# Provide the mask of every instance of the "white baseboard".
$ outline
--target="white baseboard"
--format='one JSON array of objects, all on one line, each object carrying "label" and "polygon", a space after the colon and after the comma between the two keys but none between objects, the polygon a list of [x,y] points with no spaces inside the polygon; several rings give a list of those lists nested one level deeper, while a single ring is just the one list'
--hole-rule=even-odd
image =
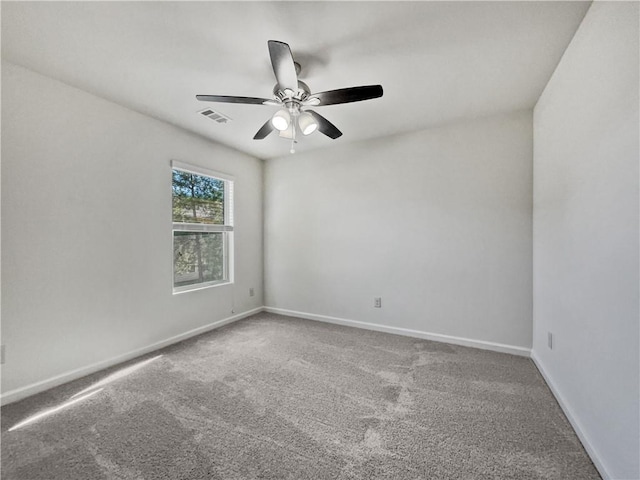
[{"label": "white baseboard", "polygon": [[529,357],[531,350],[527,348],[497,343],[460,337],[446,335],[396,327],[334,317],[271,307],[264,307],[264,311],[272,313],[318,321],[371,330],[418,338],[458,345]]},{"label": "white baseboard", "polygon": [[5,405],[63,384],[143,355],[220,327],[263,311],[262,306],[209,324],[183,333],[118,356],[83,367],[16,389],[0,394],[0,404]]},{"label": "white baseboard", "polygon": [[594,447],[588,436],[585,432],[581,424],[570,405],[562,395],[552,379],[545,369],[542,363],[533,350],[530,356],[540,373],[544,379],[573,428],[596,468],[604,480],[612,480],[613,478],[609,473],[596,449]]}]

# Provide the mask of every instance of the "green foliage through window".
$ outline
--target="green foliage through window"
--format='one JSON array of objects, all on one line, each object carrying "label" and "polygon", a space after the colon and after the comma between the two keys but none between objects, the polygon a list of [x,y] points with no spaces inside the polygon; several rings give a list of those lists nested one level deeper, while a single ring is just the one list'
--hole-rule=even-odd
[{"label": "green foliage through window", "polygon": [[173,169],[173,222],[219,224],[224,224],[224,195],[225,181],[223,180]]},{"label": "green foliage through window", "polygon": [[198,232],[176,231],[174,235],[174,287],[224,280],[224,246],[223,233]]}]

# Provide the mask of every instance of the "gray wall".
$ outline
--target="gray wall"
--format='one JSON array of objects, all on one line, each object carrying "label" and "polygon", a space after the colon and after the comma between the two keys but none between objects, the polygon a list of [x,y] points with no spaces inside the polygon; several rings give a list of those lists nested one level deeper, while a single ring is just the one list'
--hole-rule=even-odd
[{"label": "gray wall", "polygon": [[[535,108],[534,119],[534,322],[533,353],[605,478],[628,479],[639,478],[639,290],[639,202],[638,19],[638,3],[595,2],[592,6]],[[552,332],[555,343],[552,350],[547,347],[547,332]]]},{"label": "gray wall", "polygon": [[[2,394],[7,394],[64,375],[122,356],[219,320],[262,306],[262,162],[6,62],[2,64],[2,341],[6,346],[6,364],[2,366]],[[235,176],[235,284],[172,295],[171,175],[170,160],[188,162]],[[249,287],[255,287],[256,297],[249,297]]]},{"label": "gray wall", "polygon": [[[460,123],[440,128],[270,160],[265,167],[265,267],[266,303],[268,307],[521,347],[528,349],[531,345],[532,112],[524,111]],[[382,309],[373,308],[373,297],[382,296]]]}]

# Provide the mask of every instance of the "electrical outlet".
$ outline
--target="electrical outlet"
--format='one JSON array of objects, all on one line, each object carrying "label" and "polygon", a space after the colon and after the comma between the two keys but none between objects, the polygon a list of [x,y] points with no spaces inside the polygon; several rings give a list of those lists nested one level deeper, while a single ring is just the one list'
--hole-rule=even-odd
[{"label": "electrical outlet", "polygon": [[5,362],[5,345],[0,345],[0,364],[4,364]]},{"label": "electrical outlet", "polygon": [[548,347],[549,349],[553,349],[553,334],[550,332],[548,332]]},{"label": "electrical outlet", "polygon": [[374,308],[381,308],[381,297],[374,297]]},{"label": "electrical outlet", "polygon": [[252,297],[254,296],[254,289],[252,286],[249,290],[249,296]]}]

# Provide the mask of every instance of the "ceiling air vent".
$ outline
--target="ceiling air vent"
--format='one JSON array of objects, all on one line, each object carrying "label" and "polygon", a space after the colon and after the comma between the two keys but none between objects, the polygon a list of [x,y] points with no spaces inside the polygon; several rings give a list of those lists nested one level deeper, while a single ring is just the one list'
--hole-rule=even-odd
[{"label": "ceiling air vent", "polygon": [[227,123],[227,122],[231,121],[231,118],[219,112],[214,111],[210,109],[206,109],[199,112],[202,115],[218,123],[223,124]]}]

